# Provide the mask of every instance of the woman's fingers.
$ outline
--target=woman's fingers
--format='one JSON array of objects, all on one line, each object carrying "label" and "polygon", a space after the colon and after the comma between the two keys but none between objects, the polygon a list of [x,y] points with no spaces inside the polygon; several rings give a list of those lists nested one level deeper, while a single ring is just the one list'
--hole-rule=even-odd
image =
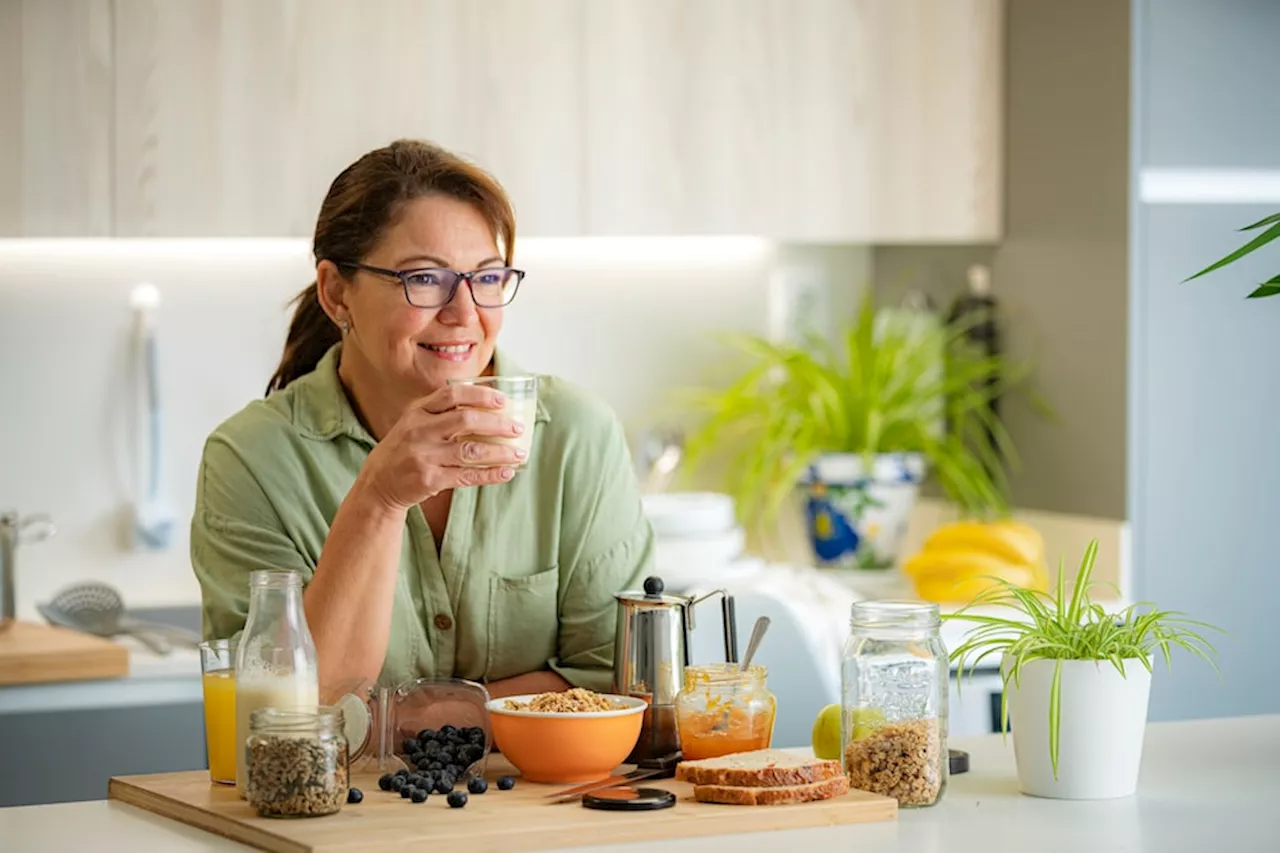
[{"label": "woman's fingers", "polygon": [[441,482],[440,491],[447,489],[507,483],[515,475],[515,468],[504,465],[496,467],[460,467],[442,466],[437,469]]},{"label": "woman's fingers", "polygon": [[453,458],[445,463],[466,466],[490,467],[501,465],[516,465],[523,462],[526,454],[522,449],[504,444],[464,439],[453,443]]},{"label": "woman's fingers", "polygon": [[460,385],[447,385],[419,401],[418,406],[428,413],[439,414],[461,407],[468,407],[499,410],[505,403],[505,398],[500,392],[478,385],[462,384]]},{"label": "woman's fingers", "polygon": [[504,416],[499,411],[468,408],[459,408],[431,418],[432,426],[439,430],[439,436],[446,441],[453,441],[470,436],[478,435],[500,437],[515,437],[523,431],[523,425]]}]

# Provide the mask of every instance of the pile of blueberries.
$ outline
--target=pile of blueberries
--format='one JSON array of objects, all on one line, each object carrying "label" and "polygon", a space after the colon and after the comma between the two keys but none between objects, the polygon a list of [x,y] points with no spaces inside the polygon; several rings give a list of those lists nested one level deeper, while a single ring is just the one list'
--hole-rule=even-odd
[{"label": "pile of blueberries", "polygon": [[[425,802],[431,792],[446,795],[449,806],[459,809],[467,804],[468,793],[454,789],[469,767],[484,756],[486,749],[486,736],[484,730],[478,727],[458,728],[447,724],[439,730],[427,729],[420,731],[416,737],[406,738],[402,745],[402,755],[413,770],[402,769],[393,774],[386,774],[379,779],[380,790],[396,792],[413,803]],[[467,781],[467,791],[476,795],[484,794],[489,787],[485,778],[477,777]],[[515,786],[512,777],[503,777],[496,782],[500,790],[508,790]]]}]

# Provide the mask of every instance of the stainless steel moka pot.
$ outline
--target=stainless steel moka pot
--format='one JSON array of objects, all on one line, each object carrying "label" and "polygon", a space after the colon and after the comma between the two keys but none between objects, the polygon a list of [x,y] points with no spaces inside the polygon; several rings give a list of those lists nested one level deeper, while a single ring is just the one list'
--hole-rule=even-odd
[{"label": "stainless steel moka pot", "polygon": [[616,594],[617,612],[614,657],[613,692],[647,700],[641,736],[627,762],[646,769],[673,769],[680,758],[675,699],[683,685],[683,669],[690,664],[689,635],[694,628],[695,605],[713,596],[721,597],[726,662],[738,662],[734,598],[723,589],[713,591],[697,598],[665,594],[662,579],[652,575],[644,581],[643,592],[625,591]]}]

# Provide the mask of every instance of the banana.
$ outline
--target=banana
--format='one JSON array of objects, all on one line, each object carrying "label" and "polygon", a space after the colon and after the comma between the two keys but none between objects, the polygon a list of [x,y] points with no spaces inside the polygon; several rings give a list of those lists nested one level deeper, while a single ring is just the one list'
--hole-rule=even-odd
[{"label": "banana", "polygon": [[917,594],[923,599],[943,603],[963,603],[991,587],[995,578],[1020,586],[1036,589],[1048,589],[1048,575],[1044,565],[1044,542],[1037,530],[1025,524],[1009,520],[991,522],[961,521],[939,527],[927,538],[920,552],[905,561],[902,570],[914,582]]},{"label": "banana", "polygon": [[1043,561],[1044,555],[1043,539],[1035,529],[1025,524],[1008,519],[989,523],[965,521],[944,525],[933,532],[926,540],[923,547],[925,551],[956,548],[973,548],[1002,556],[1007,560],[1032,565]]}]

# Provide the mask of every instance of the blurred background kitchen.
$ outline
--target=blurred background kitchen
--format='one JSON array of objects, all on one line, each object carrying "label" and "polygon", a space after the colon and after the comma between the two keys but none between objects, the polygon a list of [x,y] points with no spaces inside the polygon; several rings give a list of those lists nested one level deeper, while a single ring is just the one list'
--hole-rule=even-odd
[{"label": "blurred background kitchen", "polygon": [[[132,618],[178,626],[155,635],[115,637],[127,655],[102,658],[100,678],[81,671],[91,653],[0,644],[0,806],[104,796],[106,775],[205,767],[199,660],[180,630],[200,631],[199,592],[186,555],[197,459],[209,430],[262,391],[281,351],[289,299],[313,277],[309,241],[320,199],[337,171],[366,151],[402,136],[430,139],[468,155],[503,181],[518,208],[517,266],[529,270],[501,340],[528,368],[569,377],[602,394],[625,419],[659,539],[659,574],[682,591],[728,587],[737,597],[741,632],[761,612],[775,620],[760,654],[780,703],[775,745],[806,745],[816,711],[836,700],[849,603],[860,596],[929,595],[902,568],[957,508],[932,475],[905,505],[899,542],[883,532],[886,567],[816,553],[802,486],[768,524],[745,518],[725,466],[691,464],[684,442],[703,422],[685,392],[728,387],[748,364],[719,338],[729,332],[799,345],[807,332],[842,341],[868,294],[882,309],[936,324],[973,292],[996,300],[1002,357],[1031,368],[1029,383],[1051,413],[1012,395],[998,409],[1021,459],[1009,476],[1013,516],[1034,531],[1046,565],[1076,567],[1089,539],[1099,539],[1098,572],[1115,604],[1148,599],[1222,626],[1221,673],[1180,660],[1154,680],[1152,720],[1280,711],[1280,669],[1269,624],[1280,604],[1280,454],[1267,438],[1280,410],[1280,386],[1273,380],[1280,302],[1241,298],[1272,273],[1276,256],[1249,258],[1205,281],[1178,283],[1243,242],[1237,230],[1280,206],[1280,160],[1273,105],[1280,4],[1269,0],[196,0],[0,0],[0,511],[17,513],[0,527],[17,619],[47,626],[60,591],[93,580],[116,590]],[[952,701],[952,733],[992,731],[1000,682],[988,672]],[[707,612],[694,639],[695,660],[716,656],[716,614]]]}]

